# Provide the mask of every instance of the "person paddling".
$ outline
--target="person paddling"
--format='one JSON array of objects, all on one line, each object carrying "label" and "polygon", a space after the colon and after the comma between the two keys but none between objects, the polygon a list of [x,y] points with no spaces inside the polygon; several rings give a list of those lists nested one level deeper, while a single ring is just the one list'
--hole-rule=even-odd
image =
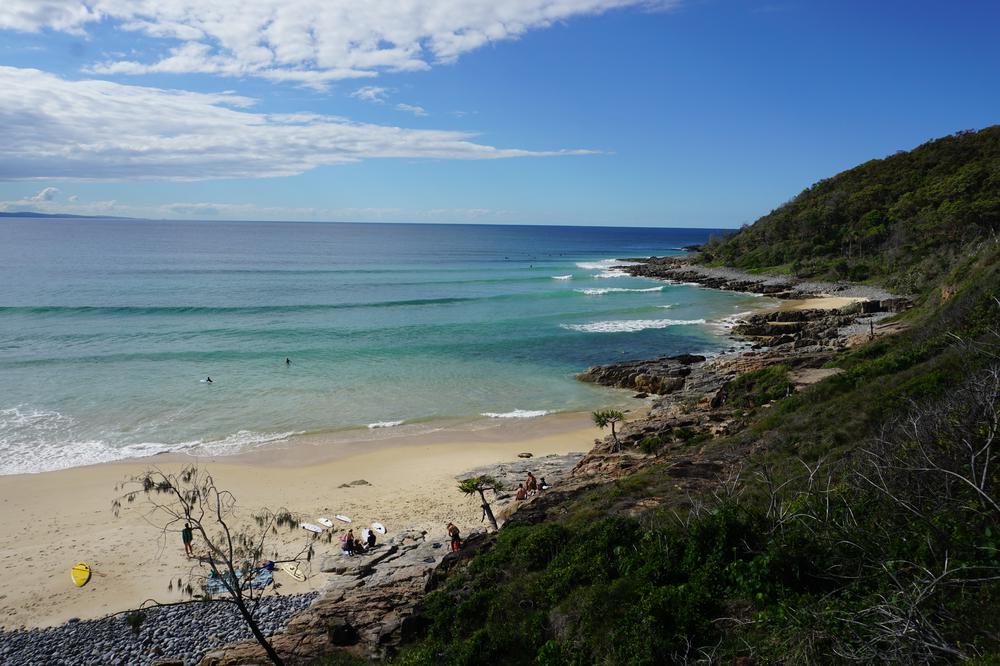
[{"label": "person paddling", "polygon": [[207,376],[205,381],[207,382],[205,383],[213,383],[213,381],[211,377],[209,376]]}]

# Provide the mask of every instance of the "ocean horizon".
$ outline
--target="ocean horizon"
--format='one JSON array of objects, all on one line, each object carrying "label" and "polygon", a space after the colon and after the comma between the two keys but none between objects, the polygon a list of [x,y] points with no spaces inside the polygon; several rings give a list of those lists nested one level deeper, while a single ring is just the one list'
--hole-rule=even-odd
[{"label": "ocean horizon", "polygon": [[592,227],[7,218],[0,220],[0,429],[0,474],[35,472],[173,451],[220,456],[310,433],[391,429],[409,433],[455,423],[530,418],[624,403],[627,393],[579,382],[573,376],[590,365],[685,352],[717,353],[733,345],[725,334],[728,319],[762,303],[757,297],[631,277],[611,267],[627,258],[678,253],[683,246],[701,243],[720,230]]}]

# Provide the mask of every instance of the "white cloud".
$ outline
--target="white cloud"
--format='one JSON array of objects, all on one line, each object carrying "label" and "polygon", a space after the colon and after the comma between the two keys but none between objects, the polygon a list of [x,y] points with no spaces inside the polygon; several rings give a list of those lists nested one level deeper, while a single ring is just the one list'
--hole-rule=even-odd
[{"label": "white cloud", "polygon": [[494,147],[474,142],[475,134],[467,132],[415,129],[355,122],[339,117],[316,114],[268,114],[247,110],[255,100],[230,94],[208,94],[126,85],[97,80],[70,81],[38,70],[0,66],[0,179],[151,179],[188,180],[296,175],[320,166],[360,161],[369,158],[421,158],[470,160],[588,154],[590,150],[529,150]]},{"label": "white cloud", "polygon": [[517,38],[529,31],[577,16],[594,15],[622,7],[671,8],[681,0],[502,0],[253,0],[3,0],[0,4],[0,28],[28,31],[46,29],[79,33],[101,20],[122,30],[138,33],[167,43],[153,42],[136,60],[111,60],[94,65],[91,70],[98,73],[195,72],[294,81],[321,89],[333,80],[371,76],[380,71],[410,71],[427,69],[436,62],[452,62],[463,54],[490,43]]},{"label": "white cloud", "polygon": [[365,86],[350,93],[350,97],[364,101],[374,103],[384,103],[389,91],[386,87],[372,86]]},{"label": "white cloud", "polygon": [[425,221],[442,222],[485,221],[503,220],[510,218],[510,211],[484,208],[438,208],[420,209],[396,207],[275,207],[246,203],[199,202],[195,203],[172,203],[160,205],[146,210],[143,214],[169,218],[177,217],[194,219],[205,218],[295,220],[417,222]]},{"label": "white cloud", "polygon": [[80,201],[74,197],[69,198],[70,203],[62,204],[51,200],[39,201],[32,197],[0,202],[0,211],[25,211],[47,213],[65,213],[83,215],[106,215],[160,219],[299,220],[361,222],[503,222],[519,218],[509,210],[482,208],[429,208],[425,209],[396,207],[316,207],[294,206],[264,206],[252,203],[210,202],[179,202],[160,204],[139,205],[123,203],[115,200],[97,201]]},{"label": "white cloud", "polygon": [[428,114],[424,108],[420,106],[416,105],[412,105],[403,103],[396,104],[396,109],[402,111],[406,112],[411,113],[416,116],[427,116]]},{"label": "white cloud", "polygon": [[72,196],[68,198],[69,203],[58,202],[53,199],[38,199],[36,196],[13,200],[0,200],[0,211],[9,212],[20,212],[25,211],[47,213],[65,213],[85,215],[118,215],[129,214],[127,210],[113,200],[84,202],[80,202],[77,198]]},{"label": "white cloud", "polygon": [[30,202],[45,202],[52,201],[59,192],[59,189],[54,187],[46,187],[36,194],[28,199]]}]

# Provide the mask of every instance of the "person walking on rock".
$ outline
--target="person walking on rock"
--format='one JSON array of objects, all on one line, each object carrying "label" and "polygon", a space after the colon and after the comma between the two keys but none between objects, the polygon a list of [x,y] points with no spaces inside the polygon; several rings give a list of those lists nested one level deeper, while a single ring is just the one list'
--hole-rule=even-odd
[{"label": "person walking on rock", "polygon": [[459,550],[462,546],[462,543],[460,535],[460,530],[453,523],[449,522],[446,528],[448,534],[450,538],[451,548],[452,552]]}]

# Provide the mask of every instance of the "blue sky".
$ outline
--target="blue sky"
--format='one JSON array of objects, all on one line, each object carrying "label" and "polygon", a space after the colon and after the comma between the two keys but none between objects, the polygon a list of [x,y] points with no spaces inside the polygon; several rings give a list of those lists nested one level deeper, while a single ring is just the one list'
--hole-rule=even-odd
[{"label": "blue sky", "polygon": [[139,14],[128,0],[6,0],[0,6],[0,209],[177,218],[280,219],[732,227],[752,221],[816,181],[856,164],[953,132],[996,124],[1000,107],[1000,2],[796,2],[737,0],[398,0],[363,4],[346,0],[159,0]]}]

